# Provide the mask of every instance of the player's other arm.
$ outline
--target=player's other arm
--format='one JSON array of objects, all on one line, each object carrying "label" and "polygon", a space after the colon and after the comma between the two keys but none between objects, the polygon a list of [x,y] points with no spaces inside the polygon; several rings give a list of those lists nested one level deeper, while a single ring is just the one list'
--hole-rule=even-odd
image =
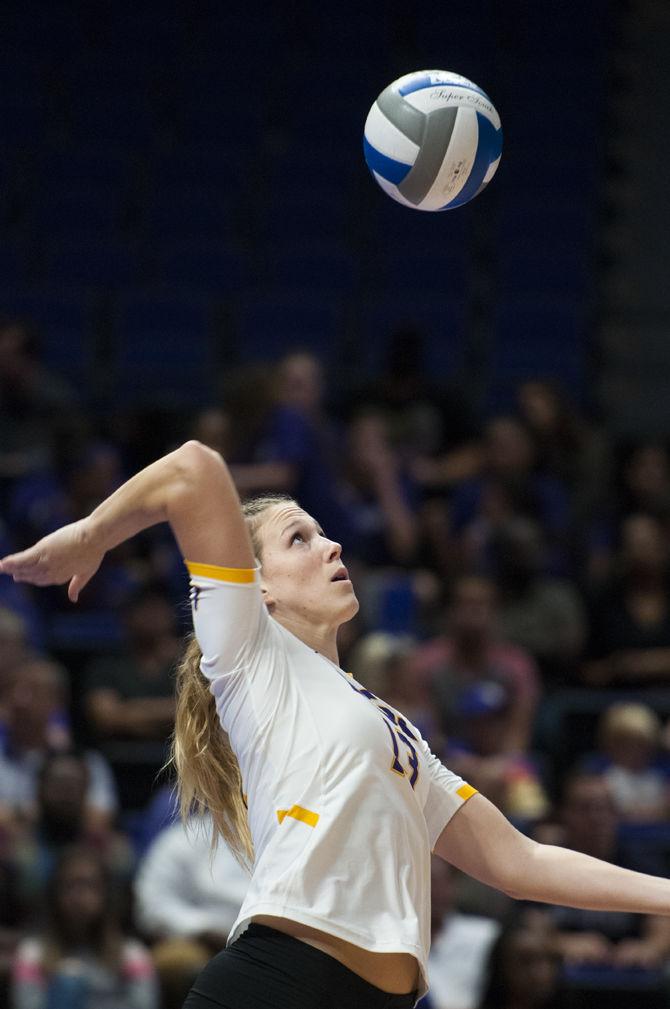
[{"label": "player's other arm", "polygon": [[163,521],[169,522],[184,556],[191,561],[226,567],[251,568],[255,565],[252,547],[240,506],[239,498],[225,462],[217,453],[197,442],[190,441],[139,472],[96,508],[90,516],[60,529],[46,537],[27,550],[4,558],[0,564],[0,570],[18,580],[40,585],[69,583],[69,597],[73,601],[98,568],[106,552],[142,530]]},{"label": "player's other arm", "polygon": [[435,853],[473,877],[518,899],[548,903],[587,909],[670,915],[670,880],[621,868],[576,851],[533,841],[515,829],[497,808],[480,794],[474,794],[453,816],[440,835],[434,849]]}]

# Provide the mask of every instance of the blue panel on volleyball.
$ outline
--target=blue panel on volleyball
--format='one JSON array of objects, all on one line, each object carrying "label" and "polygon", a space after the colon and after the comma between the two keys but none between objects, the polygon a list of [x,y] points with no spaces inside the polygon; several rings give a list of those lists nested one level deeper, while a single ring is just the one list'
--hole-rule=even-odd
[{"label": "blue panel on volleyball", "polygon": [[385,155],[373,147],[364,135],[364,155],[369,168],[387,181],[397,185],[405,178],[411,169],[411,165],[395,160]]},{"label": "blue panel on volleyball", "polygon": [[446,204],[444,209],[452,209],[463,205],[473,198],[482,186],[482,180],[489,166],[500,157],[502,150],[502,129],[496,129],[492,123],[483,115],[476,113],[479,132],[479,139],[474,163],[467,181],[458,195]]}]

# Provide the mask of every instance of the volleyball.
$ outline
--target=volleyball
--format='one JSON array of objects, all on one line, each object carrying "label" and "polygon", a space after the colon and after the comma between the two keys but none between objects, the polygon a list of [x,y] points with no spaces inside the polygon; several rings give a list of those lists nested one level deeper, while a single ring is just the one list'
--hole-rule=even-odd
[{"label": "volleyball", "polygon": [[383,90],[371,107],[364,127],[364,152],[367,165],[381,188],[394,199],[405,206],[424,211],[441,211],[461,206],[479,194],[492,178],[500,161],[502,146],[502,131],[500,118],[491,100],[482,89],[466,78],[450,71],[422,70],[402,76]]}]

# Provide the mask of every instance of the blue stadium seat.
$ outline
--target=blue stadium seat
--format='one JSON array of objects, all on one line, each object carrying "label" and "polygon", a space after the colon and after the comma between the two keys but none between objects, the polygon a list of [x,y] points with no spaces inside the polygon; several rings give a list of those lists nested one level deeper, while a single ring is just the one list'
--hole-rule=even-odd
[{"label": "blue stadium seat", "polygon": [[462,251],[446,245],[437,250],[425,250],[420,243],[404,245],[393,243],[381,249],[371,260],[370,283],[376,288],[392,291],[424,292],[438,296],[447,296],[451,299],[463,302],[467,299],[469,288],[469,275],[471,260],[467,249]]},{"label": "blue stadium seat", "polygon": [[465,332],[464,308],[462,299],[411,292],[406,294],[400,290],[372,298],[366,298],[359,310],[358,317],[359,340],[357,348],[361,368],[368,377],[378,373],[386,353],[389,338],[393,332],[401,328],[416,329],[426,337],[426,364],[428,372],[437,377],[453,376],[462,364]]},{"label": "blue stadium seat", "polygon": [[428,213],[405,207],[393,200],[380,190],[371,175],[366,183],[368,190],[358,220],[370,243],[370,254],[373,260],[387,249],[441,255],[444,251],[449,255],[468,256],[474,231],[473,224],[477,214],[485,211],[473,204],[468,204],[455,211]]},{"label": "blue stadium seat", "polygon": [[237,79],[231,82],[222,74],[213,81],[211,91],[203,96],[189,100],[181,95],[176,112],[176,122],[180,144],[190,145],[211,142],[219,146],[229,140],[234,143],[236,138],[242,136],[258,136],[263,126],[267,112],[266,102],[259,91],[251,99],[247,88],[242,86],[247,78]]},{"label": "blue stadium seat", "polygon": [[114,400],[125,403],[179,407],[205,401],[211,391],[212,371],[208,305],[202,298],[174,295],[164,296],[139,293],[128,295],[121,300],[114,330],[116,390]]},{"label": "blue stadium seat", "polygon": [[584,303],[578,298],[520,298],[501,302],[494,325],[494,340],[489,366],[489,378],[486,408],[488,413],[511,408],[515,401],[515,390],[520,383],[530,378],[547,378],[557,380],[577,402],[582,402],[587,388],[589,361],[589,346]]},{"label": "blue stadium seat", "polygon": [[267,359],[276,359],[293,346],[309,347],[329,361],[336,358],[343,317],[343,306],[339,297],[311,291],[307,288],[288,291],[261,291],[241,299],[237,306],[235,351],[239,361],[246,362]]},{"label": "blue stadium seat", "polygon": [[232,141],[216,145],[201,138],[199,143],[188,145],[181,143],[178,148],[153,160],[148,169],[151,184],[159,189],[163,188],[182,187],[188,190],[201,186],[207,189],[219,189],[224,193],[229,193],[232,189],[237,191],[251,169],[249,149],[243,142]]},{"label": "blue stadium seat", "polygon": [[340,186],[321,184],[315,179],[312,185],[290,187],[288,183],[283,191],[270,192],[268,204],[259,213],[259,230],[263,238],[279,243],[288,238],[295,240],[333,240],[343,243],[355,230],[355,209],[345,188]]},{"label": "blue stadium seat", "polygon": [[90,297],[85,291],[66,293],[59,289],[30,289],[14,289],[0,293],[0,313],[27,319],[35,323],[38,329],[40,339],[41,355],[45,365],[61,375],[73,384],[85,395],[90,377],[95,350],[92,335],[92,303]]},{"label": "blue stadium seat", "polygon": [[508,240],[512,245],[519,240],[555,241],[578,243],[587,248],[593,237],[596,208],[595,201],[591,193],[573,193],[571,197],[560,200],[550,198],[540,193],[521,193],[511,194],[501,203],[498,224],[500,255],[505,255]]},{"label": "blue stadium seat", "polygon": [[83,237],[75,239],[65,238],[51,244],[47,256],[47,276],[50,283],[72,284],[114,290],[141,282],[145,269],[145,265],[136,247],[129,244],[114,242],[104,238],[100,239]]},{"label": "blue stadium seat", "polygon": [[195,185],[191,187],[176,184],[170,186],[166,185],[156,192],[146,211],[144,227],[150,237],[166,241],[187,240],[226,240],[234,232],[234,198],[221,187]]},{"label": "blue stadium seat", "polygon": [[74,236],[89,235],[108,239],[119,233],[123,225],[124,209],[124,200],[116,187],[103,184],[55,184],[40,188],[37,198],[29,212],[29,226],[33,234],[42,241],[58,236],[70,235]]},{"label": "blue stadium seat", "polygon": [[312,291],[337,291],[349,295],[355,290],[361,272],[359,260],[351,251],[331,241],[293,242],[289,240],[268,245],[265,251],[263,274],[265,281],[281,288],[305,287]]},{"label": "blue stadium seat", "polygon": [[207,292],[213,296],[236,292],[251,285],[253,276],[248,256],[241,252],[233,250],[217,239],[209,241],[199,240],[175,242],[164,246],[159,252],[157,274],[157,279],[170,287],[174,286]]},{"label": "blue stadium seat", "polygon": [[4,240],[0,245],[0,274],[2,285],[14,285],[20,288],[29,283],[34,279],[38,263],[36,254],[31,247],[22,242]]},{"label": "blue stadium seat", "polygon": [[115,142],[119,146],[150,149],[157,144],[160,134],[160,124],[155,113],[143,96],[132,90],[126,93],[89,86],[73,96],[71,115],[72,136],[75,143],[95,144],[101,141],[105,143]]},{"label": "blue stadium seat", "polygon": [[593,266],[590,254],[579,242],[557,241],[550,235],[540,237],[519,235],[516,240],[508,239],[498,259],[499,269],[498,281],[499,297],[504,299],[518,295],[539,296],[585,296],[593,282]]},{"label": "blue stadium seat", "polygon": [[54,187],[92,186],[97,187],[105,187],[109,190],[120,192],[126,191],[132,183],[138,168],[137,163],[127,148],[120,147],[113,142],[109,144],[98,143],[88,146],[84,144],[70,145],[60,148],[43,150],[37,159],[37,169],[44,184]]},{"label": "blue stadium seat", "polygon": [[11,151],[18,145],[33,144],[36,139],[44,136],[46,132],[48,119],[48,110],[44,100],[33,95],[20,98],[8,99],[5,93],[0,100],[0,141],[5,151]]}]

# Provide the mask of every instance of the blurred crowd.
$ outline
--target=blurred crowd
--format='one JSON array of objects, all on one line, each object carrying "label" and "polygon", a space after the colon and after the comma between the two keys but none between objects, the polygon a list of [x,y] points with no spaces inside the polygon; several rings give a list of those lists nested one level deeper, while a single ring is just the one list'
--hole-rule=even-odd
[{"label": "blurred crowd", "polygon": [[[0,326],[0,553],[21,549],[64,523],[83,517],[136,470],[188,438],[197,438],[225,456],[241,496],[287,490],[339,543],[362,606],[356,619],[341,630],[340,664],[413,721],[442,760],[495,802],[519,828],[541,841],[567,846],[628,867],[667,876],[670,870],[670,452],[662,443],[619,444],[593,418],[543,377],[522,383],[507,414],[480,418],[457,389],[441,387],[423,368],[421,335],[407,329],[391,335],[384,370],[374,381],[343,389],[312,352],[298,347],[273,364],[260,364],[222,376],[220,400],[187,413],[132,411],[103,417],[40,363],[38,335],[22,321],[4,320]],[[0,946],[1,1004],[18,1009],[170,1009],[179,1007],[196,972],[223,944],[244,894],[247,878],[224,848],[218,849],[210,871],[207,821],[185,830],[175,819],[170,776],[163,770],[174,714],[173,673],[189,623],[186,572],[168,529],[160,526],[113,550],[75,608],[60,589],[31,590],[0,578]],[[433,866],[431,990],[424,1009],[558,1009],[572,1006],[575,991],[589,991],[589,1006],[611,1005],[612,994],[626,990],[626,1007],[667,1005],[670,919],[517,904],[440,864]]]}]

